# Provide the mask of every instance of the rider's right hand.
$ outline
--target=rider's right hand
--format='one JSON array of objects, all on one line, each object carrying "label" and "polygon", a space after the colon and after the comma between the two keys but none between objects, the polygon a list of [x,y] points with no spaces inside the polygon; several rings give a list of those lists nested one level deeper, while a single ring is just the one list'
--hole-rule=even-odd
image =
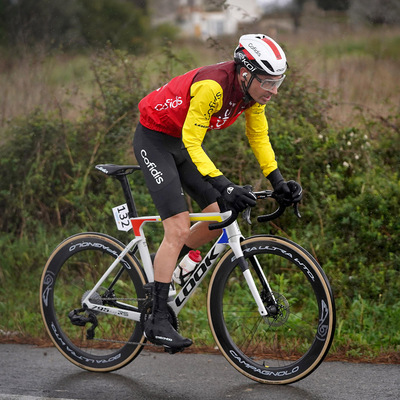
[{"label": "rider's right hand", "polygon": [[234,184],[224,176],[222,175],[215,177],[206,179],[213,185],[213,187],[220,192],[222,197],[228,204],[228,206],[232,207],[235,211],[240,212],[244,210],[250,206],[252,207],[256,205],[256,197],[249,187],[245,187]]},{"label": "rider's right hand", "polygon": [[252,191],[242,186],[236,185],[232,183],[225,188],[221,194],[225,201],[238,212],[245,210],[248,206],[252,207],[256,205],[256,197]]}]

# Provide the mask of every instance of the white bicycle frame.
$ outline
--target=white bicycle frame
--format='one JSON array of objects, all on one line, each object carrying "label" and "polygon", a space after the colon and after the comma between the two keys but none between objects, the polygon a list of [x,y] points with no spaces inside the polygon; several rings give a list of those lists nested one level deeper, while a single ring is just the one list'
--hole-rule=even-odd
[{"label": "white bicycle frame", "polygon": [[[136,321],[140,321],[140,311],[133,311],[96,304],[90,301],[93,295],[126,255],[129,252],[137,245],[143,267],[148,282],[154,282],[154,276],[153,267],[145,236],[143,229],[145,224],[153,222],[161,222],[160,216],[145,216],[130,219],[135,237],[117,257],[86,297],[81,304],[88,309],[129,319]],[[194,291],[200,284],[208,272],[214,265],[228,245],[230,246],[236,259],[243,257],[243,253],[240,244],[243,237],[238,224],[236,220],[228,226],[227,226],[206,255],[193,272],[191,276],[178,293],[168,304],[172,308],[177,316]],[[260,315],[264,317],[268,315],[249,269],[247,268],[243,273],[246,281],[257,305]],[[198,221],[221,222],[229,218],[232,212],[228,211],[223,213],[189,213],[190,221],[194,222]]]}]

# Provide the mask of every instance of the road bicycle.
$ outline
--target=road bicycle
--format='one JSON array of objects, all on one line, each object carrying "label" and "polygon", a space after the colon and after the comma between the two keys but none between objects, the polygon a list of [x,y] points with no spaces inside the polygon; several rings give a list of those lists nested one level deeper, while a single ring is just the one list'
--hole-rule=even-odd
[{"label": "road bicycle", "polygon": [[[207,298],[207,314],[212,334],[221,353],[235,369],[249,378],[262,383],[277,384],[288,384],[304,378],[316,369],[327,355],[334,336],[335,324],[335,307],[331,287],[324,272],[312,255],[289,239],[265,234],[246,238],[242,235],[235,211],[223,209],[220,213],[190,213],[190,221],[210,221],[209,229],[222,229],[221,234],[187,281],[168,301],[169,316],[174,328],[179,329],[177,316],[206,276],[212,269]],[[141,167],[133,165],[102,164],[95,166],[97,170],[117,179],[121,184],[126,202],[120,211],[127,209],[126,213],[119,212],[119,221],[133,230],[134,238],[126,245],[111,236],[101,233],[79,233],[66,239],[56,247],[45,266],[40,285],[40,303],[42,316],[49,335],[57,349],[71,362],[86,370],[100,372],[114,371],[132,362],[146,345],[156,346],[146,342],[142,326],[151,312],[152,303],[150,286],[154,279],[152,263],[144,231],[144,225],[161,221],[160,216],[139,216],[127,176]],[[278,208],[271,214],[257,216],[260,222],[272,220],[282,214],[286,208],[278,203]],[[274,197],[272,190],[254,192],[258,200]],[[250,222],[250,213],[245,212],[246,219]]]}]

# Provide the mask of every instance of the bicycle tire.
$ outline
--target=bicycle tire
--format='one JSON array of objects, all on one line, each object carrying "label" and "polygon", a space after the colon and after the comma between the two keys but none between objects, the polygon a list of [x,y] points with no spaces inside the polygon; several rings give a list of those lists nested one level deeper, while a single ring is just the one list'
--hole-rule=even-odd
[{"label": "bicycle tire", "polygon": [[[59,351],[71,362],[84,369],[99,372],[107,372],[116,370],[125,366],[136,358],[142,350],[145,339],[139,322],[96,311],[95,318],[98,325],[94,328],[94,339],[87,339],[88,329],[94,325],[88,322],[83,326],[75,326],[67,315],[72,311],[81,308],[82,296],[93,288],[103,274],[125,247],[122,243],[110,236],[99,233],[82,233],[67,238],[54,250],[46,264],[42,275],[40,287],[40,306],[43,320],[50,338]],[[138,260],[128,253],[120,262],[123,267],[116,266],[115,272],[123,268],[123,272],[114,286],[113,296],[117,298],[125,298],[124,303],[139,309],[141,301],[145,298],[143,287],[145,278]],[[109,299],[111,294],[104,291],[115,275],[113,271],[113,276],[107,279],[96,293],[94,302],[98,301],[99,305],[110,306],[105,297]],[[88,312],[82,311],[76,313],[83,317],[88,316]]]},{"label": "bicycle tire", "polygon": [[[249,378],[261,383],[274,384],[286,384],[298,381],[306,377],[318,367],[328,352],[334,336],[336,318],[334,300],[329,282],[324,272],[315,259],[304,249],[290,240],[270,235],[261,235],[245,239],[241,244],[245,258],[249,261],[255,256],[260,264],[279,305],[279,313],[273,317],[261,317],[241,270],[237,264],[232,250],[227,251],[216,267],[211,278],[207,300],[208,317],[212,333],[221,352],[233,367]],[[259,291],[261,294],[261,284],[250,261],[249,267]]]}]

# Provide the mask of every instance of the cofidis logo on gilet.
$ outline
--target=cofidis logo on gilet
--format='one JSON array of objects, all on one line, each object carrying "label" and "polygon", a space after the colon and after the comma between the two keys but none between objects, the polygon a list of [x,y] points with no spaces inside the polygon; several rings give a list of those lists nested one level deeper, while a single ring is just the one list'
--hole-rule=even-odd
[{"label": "cofidis logo on gilet", "polygon": [[144,163],[155,180],[157,184],[161,184],[164,180],[162,177],[162,172],[157,170],[157,165],[153,162],[151,162],[147,156],[147,153],[143,148],[140,153],[144,162]]}]

